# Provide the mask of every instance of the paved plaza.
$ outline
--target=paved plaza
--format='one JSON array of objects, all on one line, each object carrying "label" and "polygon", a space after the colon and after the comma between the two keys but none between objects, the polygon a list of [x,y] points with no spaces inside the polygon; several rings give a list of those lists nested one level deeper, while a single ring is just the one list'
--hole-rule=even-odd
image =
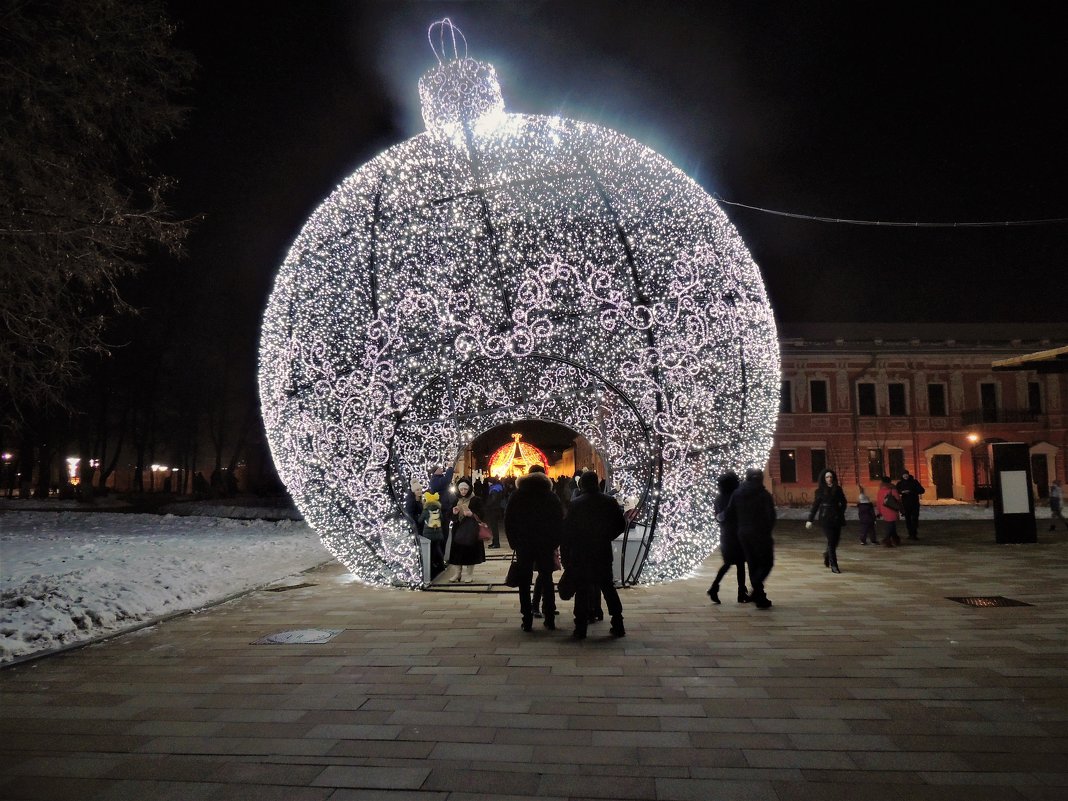
[{"label": "paved plaza", "polygon": [[[409,592],[357,586],[335,563],[271,591],[261,591],[144,630],[1,670],[0,799],[179,799],[253,799],[257,801],[473,801],[477,799],[661,799],[665,801],[837,801],[1060,801],[1068,796],[1068,535],[1041,533],[1038,545],[994,545],[992,522],[929,522],[918,541],[895,549],[858,545],[847,528],[837,576],[823,568],[818,533],[784,520],[777,533],[777,563],[767,587],[775,607],[766,611],[735,603],[730,576],[715,607],[703,595],[720,560],[714,554],[691,580],[623,591],[627,637],[608,637],[607,622],[591,626],[588,641],[569,641],[571,603],[564,604],[558,631],[521,632],[516,597],[478,584],[442,592]],[[337,633],[322,644],[256,643],[274,633],[314,629]],[[1000,596],[1030,605],[976,607],[946,598]],[[503,577],[504,559],[480,567],[484,576]]]}]

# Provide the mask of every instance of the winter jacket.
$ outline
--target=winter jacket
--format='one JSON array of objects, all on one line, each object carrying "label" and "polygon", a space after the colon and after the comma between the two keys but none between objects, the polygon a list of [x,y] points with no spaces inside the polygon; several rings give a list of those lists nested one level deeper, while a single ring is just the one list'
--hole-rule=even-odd
[{"label": "winter jacket", "polygon": [[593,491],[580,494],[571,504],[563,525],[562,551],[564,563],[568,570],[574,570],[578,577],[592,577],[601,573],[606,568],[611,569],[614,558],[611,543],[627,528],[621,506],[609,495]]},{"label": "winter jacket", "polygon": [[808,522],[818,519],[825,528],[839,528],[845,524],[845,515],[848,504],[843,491],[839,485],[835,484],[829,487],[825,485],[821,486],[817,489],[816,495],[808,516]]},{"label": "winter jacket", "polygon": [[875,506],[869,501],[858,501],[857,508],[858,518],[861,523],[867,525],[875,524]]},{"label": "winter jacket", "polygon": [[450,467],[441,474],[436,474],[431,476],[426,491],[437,494],[442,505],[442,514],[445,521],[451,519],[450,487],[454,472],[454,467]]},{"label": "winter jacket", "polygon": [[554,492],[551,480],[543,473],[531,473],[518,479],[516,492],[508,499],[505,515],[505,526],[509,542],[516,551],[532,555],[551,553],[561,542],[564,507]]},{"label": "winter jacket", "polygon": [[897,499],[900,504],[901,498],[897,491],[891,487],[881,487],[878,492],[877,499],[877,510],[885,522],[894,522],[899,520],[900,516],[898,511],[891,509],[885,505],[885,499],[891,494]]},{"label": "winter jacket", "polygon": [[925,493],[925,488],[915,478],[911,477],[908,479],[903,479],[897,483],[896,488],[902,503],[903,509],[918,509],[920,502],[920,496]]},{"label": "winter jacket", "polygon": [[[744,561],[744,553],[738,537],[736,516],[731,519],[724,519],[720,524],[720,534],[719,547],[725,564],[738,564]],[[721,493],[716,496],[713,502],[713,508],[718,518],[726,509],[731,497]]]},{"label": "winter jacket", "polygon": [[745,480],[732,495],[723,516],[726,523],[736,522],[739,538],[742,542],[771,543],[773,530],[777,517],[773,499],[771,495],[760,482]]}]

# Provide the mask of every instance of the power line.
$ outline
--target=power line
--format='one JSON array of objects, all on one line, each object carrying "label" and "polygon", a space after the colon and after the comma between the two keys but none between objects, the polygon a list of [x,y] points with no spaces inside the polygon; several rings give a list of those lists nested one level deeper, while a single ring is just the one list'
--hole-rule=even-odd
[{"label": "power line", "polygon": [[930,222],[918,221],[914,222],[866,220],[809,215],[765,208],[727,200],[714,193],[715,200],[722,204],[789,218],[821,222],[880,227],[937,228],[983,228],[1052,225],[1068,223],[1068,217],[1021,220],[965,222]]}]

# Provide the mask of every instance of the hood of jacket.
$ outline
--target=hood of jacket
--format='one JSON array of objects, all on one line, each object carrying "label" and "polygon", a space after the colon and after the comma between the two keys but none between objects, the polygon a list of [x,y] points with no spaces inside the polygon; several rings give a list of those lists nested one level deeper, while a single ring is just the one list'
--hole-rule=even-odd
[{"label": "hood of jacket", "polygon": [[742,482],[739,487],[738,492],[744,495],[749,495],[758,493],[764,489],[764,484],[748,480]]},{"label": "hood of jacket", "polygon": [[553,486],[551,479],[544,473],[530,473],[517,479],[517,489],[521,489],[532,492],[552,492]]}]

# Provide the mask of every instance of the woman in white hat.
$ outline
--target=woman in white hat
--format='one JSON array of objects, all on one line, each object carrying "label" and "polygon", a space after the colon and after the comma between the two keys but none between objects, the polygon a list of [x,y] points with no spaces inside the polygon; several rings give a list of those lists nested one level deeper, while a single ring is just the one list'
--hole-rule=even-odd
[{"label": "woman in white hat", "polygon": [[485,547],[479,536],[479,526],[483,509],[482,500],[472,494],[470,480],[463,477],[457,484],[457,500],[452,510],[453,520],[452,542],[449,559],[450,564],[458,566],[457,573],[449,581],[472,583],[474,566],[486,562]]}]

